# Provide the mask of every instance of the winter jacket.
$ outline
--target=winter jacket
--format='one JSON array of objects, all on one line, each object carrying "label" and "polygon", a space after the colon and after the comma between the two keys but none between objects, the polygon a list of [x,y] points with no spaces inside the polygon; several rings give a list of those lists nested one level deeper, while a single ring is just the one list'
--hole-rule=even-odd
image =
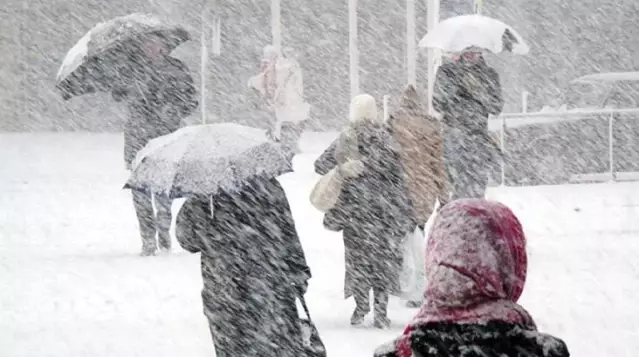
[{"label": "winter jacket", "polygon": [[[570,356],[566,344],[561,340],[549,335],[516,325],[498,321],[492,321],[486,324],[470,324],[432,323],[422,326],[411,333],[410,340],[414,357],[566,357]],[[393,341],[377,348],[374,354],[375,357],[398,357],[397,342]]]},{"label": "winter jacket", "polygon": [[297,233],[285,193],[277,180],[254,179],[238,193],[222,192],[212,198],[213,213],[208,200],[187,199],[177,218],[176,236],[181,246],[189,252],[201,252],[201,267],[204,286],[202,293],[205,314],[208,318],[217,356],[221,357],[268,356],[300,356],[302,341],[295,301],[298,291],[303,290],[311,276]]},{"label": "winter jacket", "polygon": [[399,109],[389,117],[388,124],[390,129],[401,150],[401,156],[406,176],[406,183],[408,188],[418,224],[424,224],[432,214],[437,198],[443,206],[448,200],[447,177],[443,159],[443,142],[440,127],[441,125],[437,119],[428,115],[415,88],[410,86],[403,94]]},{"label": "winter jacket", "polygon": [[364,164],[364,171],[357,176],[344,181],[339,198],[335,206],[327,212],[324,218],[324,226],[331,231],[343,231],[346,269],[345,276],[345,298],[351,297],[355,288],[380,288],[393,293],[399,292],[398,275],[401,268],[401,243],[406,234],[414,228],[415,224],[409,198],[404,185],[404,176],[400,158],[392,138],[382,124],[370,123],[367,125],[358,127],[357,136],[358,147]]},{"label": "winter jacket", "polygon": [[468,63],[461,60],[444,64],[439,69],[436,76],[433,98],[434,109],[443,115],[443,122],[445,127],[456,128],[470,133],[477,132],[488,135],[488,126],[487,119],[490,114],[497,115],[502,111],[504,103],[501,91],[501,86],[498,73],[486,63],[482,57],[477,62]]},{"label": "winter jacket", "polygon": [[139,60],[138,64],[127,69],[126,82],[113,89],[112,94],[116,101],[125,101],[128,106],[130,116],[125,125],[124,132],[124,160],[128,164],[133,162],[139,150],[143,148],[150,140],[176,131],[181,125],[181,120],[193,113],[198,105],[197,92],[187,67],[179,60],[171,57],[167,57],[161,64],[150,64]]}]

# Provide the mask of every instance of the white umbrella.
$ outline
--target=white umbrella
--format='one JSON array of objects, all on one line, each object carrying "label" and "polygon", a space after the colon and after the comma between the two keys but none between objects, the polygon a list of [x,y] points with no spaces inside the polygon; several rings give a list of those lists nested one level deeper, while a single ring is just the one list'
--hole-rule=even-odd
[{"label": "white umbrella", "polygon": [[228,190],[238,189],[248,180],[257,176],[272,178],[292,171],[291,159],[292,155],[280,145],[268,139],[264,130],[231,123],[190,126],[151,141],[138,154],[133,171],[124,188],[159,193],[174,198],[189,196],[203,196],[214,195],[219,189]]},{"label": "white umbrella", "polygon": [[466,48],[475,46],[488,50],[494,53],[499,53],[507,50],[504,45],[504,39],[512,44],[512,52],[518,54],[528,54],[529,48],[521,36],[511,27],[501,21],[488,17],[474,14],[458,16],[447,19],[439,23],[420,41],[419,46],[423,48],[433,48],[442,50],[448,52],[460,52]]},{"label": "white umbrella", "polygon": [[94,92],[98,90],[110,88],[111,82],[121,74],[117,67],[131,67],[130,56],[134,49],[131,42],[136,41],[142,41],[153,35],[162,39],[171,51],[191,37],[184,27],[165,23],[151,14],[135,13],[128,15],[114,18],[108,21],[97,24],[82,37],[69,51],[65,57],[56,77],[56,86],[66,100],[74,96]]}]

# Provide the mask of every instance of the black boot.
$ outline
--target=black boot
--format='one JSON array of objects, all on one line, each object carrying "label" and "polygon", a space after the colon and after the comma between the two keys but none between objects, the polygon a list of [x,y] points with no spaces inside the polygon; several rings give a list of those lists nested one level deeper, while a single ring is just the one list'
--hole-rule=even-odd
[{"label": "black boot", "polygon": [[390,319],[387,316],[387,310],[389,298],[389,295],[387,291],[379,289],[374,289],[374,326],[379,329],[386,329],[390,327],[391,323]]},{"label": "black boot", "polygon": [[159,247],[161,251],[166,252],[170,251],[171,249],[171,237],[169,233],[170,232],[159,232],[158,235]]},{"label": "black boot", "polygon": [[370,306],[368,293],[369,289],[365,291],[361,290],[356,292],[355,290],[354,297],[356,303],[356,307],[351,317],[350,321],[351,325],[356,326],[360,325],[363,323],[366,316],[370,311]]}]

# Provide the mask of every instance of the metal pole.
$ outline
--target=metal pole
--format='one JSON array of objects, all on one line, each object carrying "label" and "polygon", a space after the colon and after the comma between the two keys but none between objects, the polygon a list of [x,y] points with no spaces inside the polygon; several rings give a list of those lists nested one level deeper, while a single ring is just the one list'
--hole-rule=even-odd
[{"label": "metal pole", "polygon": [[529,92],[527,91],[523,91],[522,94],[522,113],[527,113],[528,111],[528,102]]},{"label": "metal pole", "polygon": [[615,175],[614,164],[614,139],[613,130],[614,116],[614,112],[611,112],[609,118],[609,160],[611,180],[614,181],[616,180]]},{"label": "metal pole", "polygon": [[388,120],[389,118],[389,107],[388,109],[389,101],[389,95],[384,95],[383,98],[383,117],[384,121]]},{"label": "metal pole", "polygon": [[[441,59],[441,51],[434,49],[428,49],[428,78],[427,101],[430,114],[434,114],[433,103],[433,94],[437,69]],[[428,16],[428,31],[431,31],[439,21],[440,1],[438,0],[428,0],[427,6]]]},{"label": "metal pole", "polygon": [[407,52],[407,83],[416,86],[416,60],[417,56],[416,45],[415,6],[415,0],[406,0],[406,23],[407,27],[406,30]]},{"label": "metal pole", "polygon": [[202,125],[207,123],[207,117],[206,94],[206,75],[208,56],[208,52],[206,34],[206,28],[207,30],[206,21],[206,0],[204,0],[201,16],[201,63],[200,82],[201,80],[200,97],[201,121]]},{"label": "metal pole", "polygon": [[358,35],[357,20],[357,0],[349,0],[348,4],[349,26],[349,64],[350,86],[350,90],[351,98],[359,94],[359,56],[357,42]]},{"label": "metal pole", "polygon": [[282,40],[281,35],[281,0],[271,0],[271,22],[272,40],[272,44],[276,49],[278,53],[281,53]]},{"label": "metal pole", "polygon": [[218,56],[222,55],[221,54],[221,18],[218,16],[216,16],[214,25],[213,29],[212,40],[212,51],[213,55]]},{"label": "metal pole", "polygon": [[505,116],[501,116],[501,122],[500,143],[502,153],[501,168],[501,185],[505,187],[505,157],[506,159],[505,143],[506,120]]}]

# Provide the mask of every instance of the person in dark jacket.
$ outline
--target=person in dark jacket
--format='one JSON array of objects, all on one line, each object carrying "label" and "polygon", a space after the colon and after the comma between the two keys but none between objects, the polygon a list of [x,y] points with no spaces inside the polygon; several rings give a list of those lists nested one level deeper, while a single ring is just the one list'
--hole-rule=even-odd
[{"label": "person in dark jacket", "polygon": [[324,226],[331,231],[343,231],[346,270],[345,283],[345,298],[353,296],[357,305],[351,317],[351,325],[360,325],[370,310],[369,293],[372,288],[374,295],[374,325],[378,328],[386,328],[391,324],[387,316],[387,306],[390,294],[399,292],[399,276],[402,260],[401,248],[403,239],[416,226],[404,181],[404,173],[398,151],[390,134],[382,123],[371,121],[364,121],[353,124],[350,129],[354,132],[360,156],[364,169],[359,175],[346,179],[343,184],[337,203],[324,215]]},{"label": "person in dark jacket", "polygon": [[375,352],[375,357],[447,357],[451,356],[484,357],[569,357],[569,352],[563,341],[552,336],[538,332],[530,314],[517,302],[523,291],[527,273],[526,241],[521,224],[509,208],[500,203],[479,199],[463,199],[449,203],[441,209],[435,221],[427,243],[426,256],[427,283],[424,294],[425,302],[418,313],[399,338],[378,348]]},{"label": "person in dark jacket", "polygon": [[221,192],[208,199],[187,198],[177,218],[176,234],[179,243],[186,250],[193,253],[201,252],[201,270],[204,286],[202,293],[203,306],[218,357],[247,357],[270,356],[298,357],[303,353],[302,338],[296,306],[296,297],[304,295],[311,275],[295,226],[290,208],[284,191],[276,179],[255,178],[237,192]]},{"label": "person in dark jacket", "polygon": [[[127,51],[132,66],[122,69],[123,81],[113,88],[112,95],[115,100],[127,102],[129,116],[124,129],[124,158],[127,169],[131,170],[137,154],[150,140],[173,132],[180,128],[182,120],[193,112],[198,106],[197,94],[190,74],[186,66],[179,60],[169,56],[168,49],[160,37],[153,37],[148,41],[130,46]],[[154,255],[157,249],[156,232],[161,250],[171,250],[171,240],[169,232],[171,222],[171,201],[166,197],[149,193],[133,191],[133,200],[138,220],[143,243],[141,256]],[[157,211],[157,216],[153,212],[153,197]]]},{"label": "person in dark jacket", "polygon": [[483,198],[487,187],[489,170],[497,159],[497,148],[488,131],[488,115],[498,115],[502,110],[504,105],[498,73],[486,63],[481,50],[472,47],[463,51],[458,58],[442,65],[438,70],[433,97],[433,108],[443,115],[444,153],[452,188],[452,199],[467,198]]}]

